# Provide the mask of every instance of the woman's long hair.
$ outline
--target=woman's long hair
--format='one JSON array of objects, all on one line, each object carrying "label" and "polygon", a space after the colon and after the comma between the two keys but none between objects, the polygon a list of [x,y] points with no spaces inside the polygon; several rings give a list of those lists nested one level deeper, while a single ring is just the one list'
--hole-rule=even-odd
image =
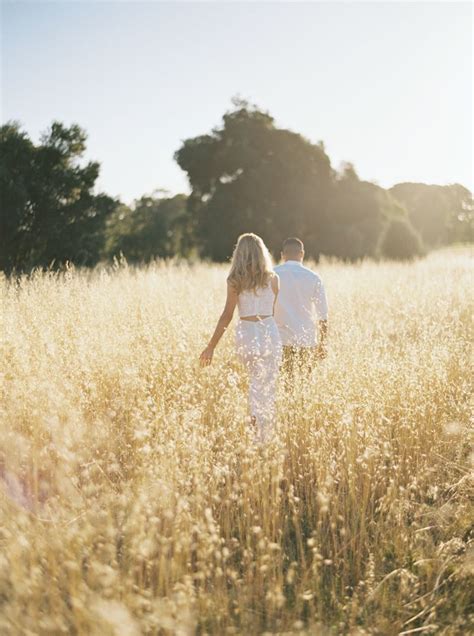
[{"label": "woman's long hair", "polygon": [[246,290],[255,291],[259,288],[265,287],[273,275],[273,269],[271,257],[265,244],[260,237],[252,233],[246,233],[239,236],[238,240],[233,253],[230,272],[227,280],[234,285],[238,293]]}]

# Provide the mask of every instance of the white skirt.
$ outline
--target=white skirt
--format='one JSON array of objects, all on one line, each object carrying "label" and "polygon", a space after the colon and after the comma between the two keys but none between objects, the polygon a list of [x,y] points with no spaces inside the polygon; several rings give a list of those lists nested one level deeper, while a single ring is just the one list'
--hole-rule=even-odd
[{"label": "white skirt", "polygon": [[258,437],[260,441],[267,441],[273,432],[275,413],[275,406],[277,383],[282,356],[282,345],[280,335],[274,318],[272,316],[255,322],[251,321],[239,320],[236,329],[236,347],[237,353],[249,372],[249,405],[250,415],[256,419]]}]

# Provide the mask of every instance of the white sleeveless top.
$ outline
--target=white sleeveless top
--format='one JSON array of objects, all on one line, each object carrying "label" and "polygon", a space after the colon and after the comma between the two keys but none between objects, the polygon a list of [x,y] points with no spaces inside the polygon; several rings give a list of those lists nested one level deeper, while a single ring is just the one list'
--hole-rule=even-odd
[{"label": "white sleeveless top", "polygon": [[267,286],[263,288],[259,288],[255,291],[245,290],[239,294],[237,303],[239,315],[240,317],[257,316],[269,316],[273,315],[273,307],[275,296],[271,284],[271,278]]}]

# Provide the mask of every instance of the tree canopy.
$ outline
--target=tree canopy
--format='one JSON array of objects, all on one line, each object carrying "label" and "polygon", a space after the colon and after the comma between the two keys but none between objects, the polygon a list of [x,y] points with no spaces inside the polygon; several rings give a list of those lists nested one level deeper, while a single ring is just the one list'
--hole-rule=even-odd
[{"label": "tree canopy", "polygon": [[27,270],[37,266],[57,266],[67,261],[89,266],[121,254],[131,262],[148,261],[157,257],[189,256],[195,254],[218,261],[229,259],[238,234],[250,231],[261,235],[275,256],[279,254],[281,243],[289,235],[303,238],[308,256],[317,259],[322,254],[351,260],[366,257],[410,258],[433,248],[454,242],[474,240],[474,210],[471,191],[459,184],[444,186],[402,182],[387,190],[373,183],[361,180],[352,164],[346,163],[338,170],[334,169],[322,142],[313,143],[296,132],[278,127],[271,115],[241,100],[234,100],[234,107],[223,115],[221,125],[204,134],[185,140],[175,154],[176,161],[187,174],[191,191],[189,195],[169,195],[162,190],[142,196],[129,206],[103,193],[93,193],[100,169],[98,162],[85,162],[86,132],[78,125],[67,126],[55,120],[36,145],[15,121],[0,127],[0,177],[1,199],[0,239],[0,268],[6,272]]},{"label": "tree canopy", "polygon": [[334,170],[322,142],[314,144],[295,132],[275,127],[274,118],[243,102],[223,116],[223,125],[208,134],[186,140],[175,156],[179,165],[187,174],[192,191],[188,201],[188,214],[202,255],[217,260],[224,260],[230,256],[237,234],[251,230],[261,235],[274,253],[278,253],[282,240],[289,235],[298,235],[304,239],[308,255],[317,258],[321,253],[353,258],[376,254],[381,232],[392,216],[406,215],[406,210],[387,192],[374,184],[359,179],[352,165],[347,164],[341,174]]},{"label": "tree canopy", "polygon": [[99,260],[103,245],[105,220],[118,204],[115,200],[104,194],[94,195],[93,189],[99,173],[98,162],[79,163],[85,150],[86,133],[76,124],[68,128],[58,122],[54,122],[49,130],[43,135],[39,144],[35,145],[17,123],[9,123],[0,127],[0,169],[1,215],[0,268],[8,271],[71,261],[90,266]]},{"label": "tree canopy", "polygon": [[326,211],[332,179],[332,167],[322,145],[313,145],[295,132],[276,128],[272,116],[242,104],[237,109],[224,115],[222,127],[215,129],[209,134],[186,140],[175,156],[179,165],[187,173],[192,191],[188,201],[188,211],[203,255],[218,260],[225,260],[230,254],[237,235],[250,229],[264,237],[268,245],[275,251],[284,237],[290,234],[307,236],[311,226],[309,208],[321,218]]}]

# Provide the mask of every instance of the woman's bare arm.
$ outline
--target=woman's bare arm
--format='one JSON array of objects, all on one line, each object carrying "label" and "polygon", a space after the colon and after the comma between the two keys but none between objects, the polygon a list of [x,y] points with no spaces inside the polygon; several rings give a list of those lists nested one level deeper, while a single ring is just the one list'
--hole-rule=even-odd
[{"label": "woman's bare arm", "polygon": [[201,354],[200,359],[201,366],[208,366],[212,360],[214,350],[231,321],[233,317],[234,311],[237,303],[238,295],[234,287],[231,283],[227,282],[227,296],[224,309],[218,321],[213,334],[207,346]]}]

